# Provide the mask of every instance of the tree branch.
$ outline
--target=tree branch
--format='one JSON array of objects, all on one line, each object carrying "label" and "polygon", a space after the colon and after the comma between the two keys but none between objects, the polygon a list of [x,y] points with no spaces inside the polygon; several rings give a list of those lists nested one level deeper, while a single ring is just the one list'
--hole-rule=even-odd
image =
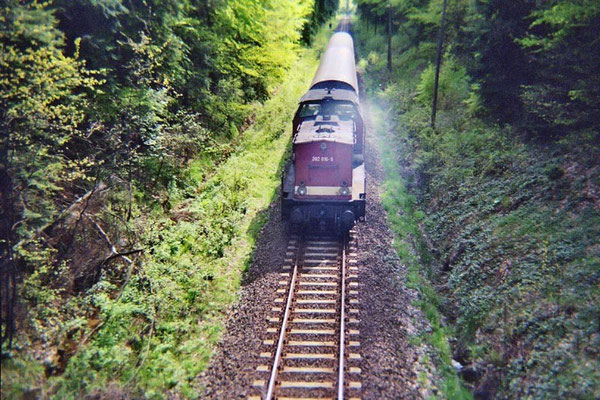
[{"label": "tree branch", "polygon": [[[108,262],[116,258],[122,257],[126,258],[125,256],[142,252],[146,249],[136,249],[128,251],[114,254],[108,257],[104,260],[101,262],[100,267],[107,263]],[[128,259],[130,263],[132,262],[132,261]]]}]

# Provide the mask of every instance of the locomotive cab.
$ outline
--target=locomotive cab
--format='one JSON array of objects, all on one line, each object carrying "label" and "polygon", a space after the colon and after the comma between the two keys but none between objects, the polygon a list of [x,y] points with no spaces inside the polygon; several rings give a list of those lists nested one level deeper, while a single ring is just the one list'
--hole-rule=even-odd
[{"label": "locomotive cab", "polygon": [[[364,142],[364,125],[358,105],[349,100],[334,100],[330,97],[327,97],[321,101],[309,101],[301,103],[293,119],[293,132],[296,134],[301,123],[306,121],[315,120],[319,115],[326,119],[333,116],[338,118],[342,121],[352,121],[353,125],[352,129],[353,137],[353,153],[362,155]],[[331,89],[327,92],[331,93]]]}]

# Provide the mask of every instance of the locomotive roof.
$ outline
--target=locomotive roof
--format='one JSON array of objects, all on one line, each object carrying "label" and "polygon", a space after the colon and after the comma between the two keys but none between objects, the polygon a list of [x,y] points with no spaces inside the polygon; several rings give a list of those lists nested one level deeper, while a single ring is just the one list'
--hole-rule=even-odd
[{"label": "locomotive roof", "polygon": [[294,139],[294,144],[302,143],[306,143],[318,141],[325,141],[342,143],[351,145],[354,143],[353,130],[353,120],[341,120],[337,115],[332,115],[329,119],[325,120],[321,114],[314,120],[308,120],[303,122],[300,126],[297,134]]},{"label": "locomotive roof", "polygon": [[354,53],[354,49],[352,37],[347,32],[338,32],[333,34],[322,57],[320,64],[311,84],[311,88],[317,84],[322,82],[333,81],[342,82],[350,85],[358,94],[358,88],[356,71]]},{"label": "locomotive roof", "polygon": [[358,95],[354,92],[350,90],[344,89],[310,89],[300,100],[301,103],[311,101],[317,101],[324,100],[328,98],[333,100],[348,101],[352,102],[358,105],[359,103],[359,99]]}]

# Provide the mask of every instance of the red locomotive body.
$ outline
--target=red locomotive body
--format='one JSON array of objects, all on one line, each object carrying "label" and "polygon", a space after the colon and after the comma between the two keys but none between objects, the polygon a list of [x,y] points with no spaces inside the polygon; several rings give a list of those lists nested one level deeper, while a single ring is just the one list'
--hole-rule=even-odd
[{"label": "red locomotive body", "polygon": [[[295,179],[295,191],[299,198],[309,199],[316,197],[326,199],[350,199],[352,183],[352,169],[344,166],[350,166],[352,162],[352,142],[344,142],[344,138],[333,138],[329,135],[315,134],[306,136],[307,142],[298,141],[294,142],[294,149],[296,170]],[[306,186],[306,194],[297,190],[302,186]],[[341,192],[343,187],[349,188],[347,191]],[[319,128],[323,130],[328,128]]]},{"label": "red locomotive body", "polygon": [[322,58],[321,63],[308,92],[303,96],[293,121],[293,137],[292,160],[284,172],[282,180],[282,215],[294,225],[316,227],[325,232],[344,232],[351,228],[356,220],[363,218],[365,213],[365,175],[363,158],[364,144],[364,125],[360,109],[352,38],[348,33],[338,32],[333,35]]}]

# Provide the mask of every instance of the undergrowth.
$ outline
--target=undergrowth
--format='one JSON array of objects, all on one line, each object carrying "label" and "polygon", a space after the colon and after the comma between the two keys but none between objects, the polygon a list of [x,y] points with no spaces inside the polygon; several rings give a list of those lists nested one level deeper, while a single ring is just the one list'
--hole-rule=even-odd
[{"label": "undergrowth", "polygon": [[[384,202],[391,225],[397,235],[396,248],[409,267],[408,283],[420,293],[419,304],[434,329],[425,339],[437,349],[444,380],[444,396],[450,398],[469,397],[456,375],[476,398],[598,398],[600,394],[600,301],[600,189],[600,142],[597,131],[574,131],[555,141],[530,141],[509,125],[499,125],[490,120],[479,96],[480,91],[449,49],[445,55],[440,78],[440,97],[436,129],[430,126],[433,48],[427,43],[411,44],[400,34],[394,37],[395,48],[406,48],[404,52],[394,55],[394,70],[390,73],[385,70],[385,38],[371,34],[358,24],[356,28],[361,59],[359,63],[375,105],[383,157],[387,176]],[[461,363],[455,370],[452,359]]]},{"label": "undergrowth", "polygon": [[[324,30],[317,35],[312,49],[299,50],[299,57],[272,97],[263,104],[255,104],[255,122],[244,131],[231,155],[217,167],[210,168],[211,159],[201,158],[192,162],[182,174],[191,186],[181,190],[181,185],[173,185],[169,194],[171,213],[165,214],[161,206],[148,211],[134,201],[133,211],[137,233],[141,238],[146,255],[130,266],[125,285],[119,289],[107,275],[83,295],[73,299],[79,307],[90,307],[91,317],[74,320],[69,327],[62,327],[75,349],[62,374],[47,376],[47,367],[32,358],[10,358],[2,362],[2,398],[11,398],[31,393],[40,397],[75,398],[87,393],[108,397],[118,396],[155,398],[176,397],[195,398],[202,389],[196,383],[197,375],[206,368],[221,333],[227,309],[236,299],[243,274],[248,266],[256,238],[266,219],[265,210],[276,196],[282,165],[287,153],[291,136],[291,120],[299,99],[306,88],[318,65],[319,54],[331,33]],[[39,294],[48,292],[36,289],[35,277],[31,277],[28,283],[32,290]],[[145,201],[140,192],[138,202]],[[28,344],[19,342],[17,349]]]},{"label": "undergrowth", "polygon": [[395,235],[394,248],[407,267],[407,287],[418,291],[419,299],[415,305],[421,309],[431,325],[431,330],[424,335],[424,339],[435,349],[438,357],[435,361],[444,381],[438,383],[447,399],[467,399],[471,398],[470,394],[462,385],[451,363],[452,359],[452,353],[447,339],[453,333],[442,321],[442,316],[438,310],[442,300],[429,281],[423,276],[425,269],[421,260],[428,257],[426,247],[422,240],[419,225],[424,216],[417,205],[417,198],[407,190],[405,181],[398,168],[398,156],[395,152],[395,140],[386,123],[383,110],[373,103],[369,107],[373,124],[373,131],[377,134],[376,141],[381,154],[381,160],[386,174],[382,202],[388,216],[388,222]]}]

